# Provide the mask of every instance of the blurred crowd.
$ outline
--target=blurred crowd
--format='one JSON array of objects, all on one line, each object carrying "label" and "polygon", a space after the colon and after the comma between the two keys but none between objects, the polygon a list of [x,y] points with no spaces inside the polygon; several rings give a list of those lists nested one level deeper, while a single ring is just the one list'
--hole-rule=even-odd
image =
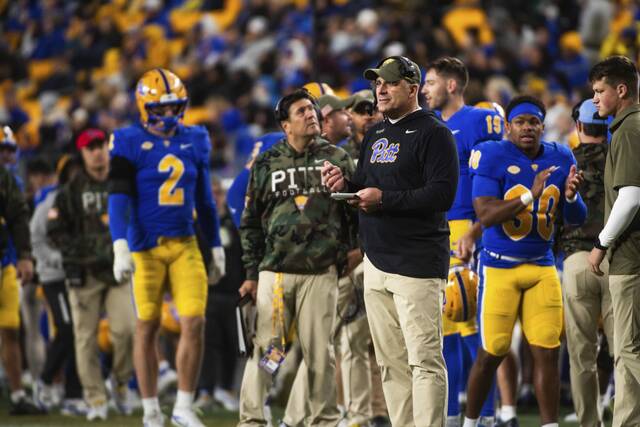
[{"label": "blurred crowd", "polygon": [[406,1],[392,0],[320,0],[313,2],[302,0],[124,0],[109,1],[0,0],[0,122],[10,125],[17,135],[21,160],[40,153],[52,158],[72,150],[74,138],[85,128],[98,127],[108,132],[136,119],[132,87],[144,71],[158,66],[174,70],[187,84],[191,102],[184,121],[205,125],[210,130],[214,147],[210,164],[219,176],[232,176],[243,165],[257,136],[277,127],[271,111],[280,95],[311,81],[327,82],[342,97],[369,86],[360,72],[387,55],[406,55],[422,67],[442,54],[459,56],[468,66],[471,77],[466,100],[471,105],[484,99],[505,105],[516,91],[541,97],[549,109],[546,138],[568,143],[573,131],[570,106],[584,97],[589,67],[600,58],[616,53],[638,58],[638,6],[630,0],[507,1],[503,0]]}]

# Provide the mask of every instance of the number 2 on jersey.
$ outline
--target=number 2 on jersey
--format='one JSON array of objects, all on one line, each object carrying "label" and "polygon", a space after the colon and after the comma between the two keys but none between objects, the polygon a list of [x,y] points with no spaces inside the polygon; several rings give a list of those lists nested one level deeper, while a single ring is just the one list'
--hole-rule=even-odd
[{"label": "number 2 on jersey", "polygon": [[[506,222],[502,224],[503,230],[508,237],[515,241],[518,241],[529,235],[533,228],[533,217],[537,216],[536,226],[538,234],[545,240],[549,241],[553,236],[555,213],[560,195],[560,190],[554,185],[545,187],[538,201],[538,206],[537,211],[534,211],[533,204],[529,204],[525,209],[517,214],[515,219]],[[505,201],[518,198],[530,190],[523,185],[517,184],[509,189],[504,196]]]},{"label": "number 2 on jersey", "polygon": [[158,172],[163,173],[170,172],[169,176],[168,176],[159,188],[158,201],[159,205],[164,206],[178,206],[184,204],[184,190],[181,188],[176,188],[178,183],[184,172],[184,164],[179,158],[172,154],[166,154],[160,161],[158,165]]}]

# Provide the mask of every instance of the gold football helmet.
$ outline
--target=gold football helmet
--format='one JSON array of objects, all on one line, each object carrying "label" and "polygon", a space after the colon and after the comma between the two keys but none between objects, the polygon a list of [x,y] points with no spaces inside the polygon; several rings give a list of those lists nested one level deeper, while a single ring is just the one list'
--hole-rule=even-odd
[{"label": "gold football helmet", "polygon": [[[136,88],[136,101],[140,116],[140,121],[145,127],[150,124],[163,123],[165,131],[174,128],[183,116],[185,111],[188,99],[186,88],[180,79],[173,73],[165,69],[157,68],[145,73],[138,82]],[[166,117],[158,111],[159,107],[174,106],[174,115]]]},{"label": "gold football helmet", "polygon": [[465,322],[475,317],[477,310],[477,292],[478,282],[477,275],[466,266],[462,267],[455,267],[450,269],[447,284],[445,290],[445,300],[443,310],[443,314],[450,320],[454,322]]}]

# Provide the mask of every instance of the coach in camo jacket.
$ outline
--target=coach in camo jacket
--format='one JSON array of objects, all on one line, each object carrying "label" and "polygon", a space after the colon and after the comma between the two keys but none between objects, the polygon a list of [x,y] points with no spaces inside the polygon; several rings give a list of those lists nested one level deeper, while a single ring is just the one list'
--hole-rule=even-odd
[{"label": "coach in camo jacket", "polygon": [[252,168],[240,230],[247,279],[240,289],[241,295],[252,294],[257,303],[257,324],[254,352],[245,369],[241,391],[240,426],[267,425],[262,408],[273,376],[258,365],[266,354],[284,352],[283,344],[294,321],[308,371],[306,376],[309,399],[309,413],[305,425],[336,426],[340,417],[336,404],[335,366],[329,345],[335,318],[338,275],[348,273],[347,253],[353,240],[355,214],[346,203],[332,200],[322,180],[320,170],[325,161],[337,165],[349,176],[353,173],[354,163],[346,152],[319,138],[320,130],[316,101],[308,92],[300,90],[284,97],[276,108],[276,117],[287,136],[257,158]]},{"label": "coach in camo jacket", "polygon": [[598,426],[602,421],[602,415],[598,410],[598,382],[596,364],[596,359],[598,348],[598,324],[601,317],[605,335],[608,341],[610,353],[613,351],[613,316],[611,295],[609,290],[608,271],[609,264],[605,258],[601,266],[606,276],[598,276],[591,273],[587,258],[595,240],[603,226],[605,206],[604,169],[608,149],[607,138],[607,121],[597,116],[597,111],[591,99],[587,99],[574,107],[573,113],[580,144],[572,150],[579,168],[584,174],[584,183],[579,191],[589,210],[585,223],[579,227],[565,227],[560,235],[559,244],[565,255],[563,270],[563,290],[566,333],[570,358],[570,369],[572,393],[574,404],[580,426]]}]

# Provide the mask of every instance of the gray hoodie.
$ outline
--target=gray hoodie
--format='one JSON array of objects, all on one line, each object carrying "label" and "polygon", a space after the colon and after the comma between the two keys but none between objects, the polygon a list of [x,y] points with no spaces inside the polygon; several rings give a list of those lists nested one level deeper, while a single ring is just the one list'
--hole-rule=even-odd
[{"label": "gray hoodie", "polygon": [[38,204],[35,210],[30,223],[31,240],[33,255],[36,261],[36,270],[39,276],[41,283],[45,285],[52,282],[61,281],[65,280],[65,273],[62,264],[62,256],[59,250],[51,246],[47,236],[47,231],[48,213],[54,204],[57,193],[57,190],[52,190],[42,202]]}]

